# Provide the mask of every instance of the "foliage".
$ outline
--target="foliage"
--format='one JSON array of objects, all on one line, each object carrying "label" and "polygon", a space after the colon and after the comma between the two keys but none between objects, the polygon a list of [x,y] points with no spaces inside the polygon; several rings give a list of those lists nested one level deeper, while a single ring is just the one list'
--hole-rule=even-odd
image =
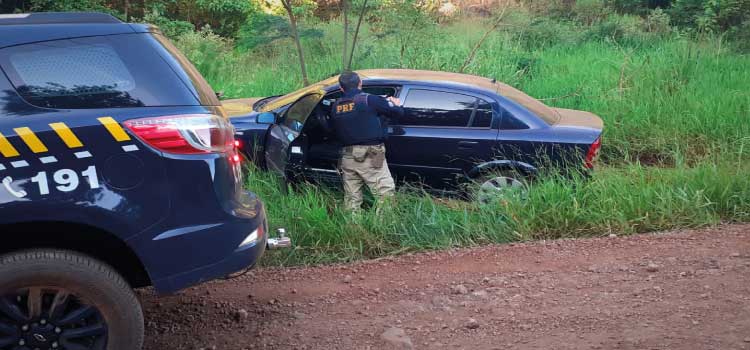
[{"label": "foliage", "polygon": [[159,7],[154,7],[151,11],[146,13],[142,21],[146,23],[154,24],[167,36],[174,39],[181,35],[194,32],[195,28],[193,24],[189,22],[178,20],[173,20],[168,18],[161,12]]},{"label": "foliage", "polygon": [[662,8],[658,8],[651,11],[645,19],[644,24],[644,30],[647,32],[660,34],[661,35],[669,33],[673,30],[670,25],[670,18],[667,12],[661,9]]},{"label": "foliage", "polygon": [[[249,50],[261,45],[265,45],[270,44],[280,39],[291,38],[291,32],[288,19],[278,15],[270,14],[263,12],[258,12],[248,17],[247,22],[242,26],[238,35],[237,46],[244,50]],[[301,39],[318,38],[322,38],[324,33],[320,30],[315,28],[298,28]]]},{"label": "foliage", "polygon": [[382,3],[380,8],[372,13],[371,21],[371,29],[376,38],[394,37],[398,46],[399,52],[399,65],[402,66],[408,65],[409,61],[413,56],[419,43],[431,34],[431,30],[436,24],[435,22],[422,7],[426,6],[422,1],[408,0],[387,0]]},{"label": "foliage", "polygon": [[676,0],[669,11],[671,17],[674,24],[690,30],[706,32],[722,32],[731,30],[742,26],[745,21],[750,20],[750,0]]},{"label": "foliage", "polygon": [[35,12],[40,12],[55,11],[59,12],[74,11],[93,11],[109,13],[116,16],[121,17],[121,13],[115,9],[105,0],[31,0],[29,3],[29,10]]},{"label": "foliage", "polygon": [[586,25],[590,25],[599,23],[607,19],[611,11],[605,4],[603,0],[577,0],[573,8],[577,20]]}]

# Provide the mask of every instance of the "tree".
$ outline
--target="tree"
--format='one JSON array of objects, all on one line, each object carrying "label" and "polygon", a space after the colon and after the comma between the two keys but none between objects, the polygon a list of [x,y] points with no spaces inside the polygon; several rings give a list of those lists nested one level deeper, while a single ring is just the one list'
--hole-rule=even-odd
[{"label": "tree", "polygon": [[301,44],[300,37],[297,26],[297,20],[292,2],[292,0],[281,0],[283,6],[289,18],[291,35],[294,41],[297,48],[302,78],[304,86],[309,85],[309,80],[307,74],[304,56],[304,52]]},{"label": "tree", "polygon": [[[360,30],[361,24],[366,12],[368,0],[364,0],[361,8],[360,13],[357,24],[354,34],[352,42],[352,46],[350,51],[348,60],[345,65],[344,68],[345,71],[351,70],[352,61],[355,50],[358,37]],[[345,38],[346,40],[346,33]],[[346,54],[346,52],[343,53]]]}]

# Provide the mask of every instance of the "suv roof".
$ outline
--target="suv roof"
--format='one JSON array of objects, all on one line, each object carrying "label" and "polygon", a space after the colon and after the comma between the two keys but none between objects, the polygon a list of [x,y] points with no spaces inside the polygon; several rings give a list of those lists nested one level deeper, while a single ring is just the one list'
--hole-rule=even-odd
[{"label": "suv roof", "polygon": [[49,12],[47,13],[32,13],[0,15],[0,48],[38,42],[72,38],[147,32],[157,30],[153,27],[145,24],[126,24],[110,14],[89,12]]},{"label": "suv roof", "polygon": [[34,13],[6,14],[0,15],[0,25],[32,25],[55,24],[82,24],[87,23],[91,24],[98,23],[121,23],[123,22],[111,15],[103,13],[85,12],[48,12],[44,13]]}]

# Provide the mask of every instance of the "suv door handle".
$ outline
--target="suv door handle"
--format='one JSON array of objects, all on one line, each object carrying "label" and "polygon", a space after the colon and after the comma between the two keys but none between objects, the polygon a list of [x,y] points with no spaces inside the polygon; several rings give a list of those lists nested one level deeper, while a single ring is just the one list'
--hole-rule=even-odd
[{"label": "suv door handle", "polygon": [[470,149],[477,145],[480,142],[474,141],[459,141],[458,144],[459,149]]}]

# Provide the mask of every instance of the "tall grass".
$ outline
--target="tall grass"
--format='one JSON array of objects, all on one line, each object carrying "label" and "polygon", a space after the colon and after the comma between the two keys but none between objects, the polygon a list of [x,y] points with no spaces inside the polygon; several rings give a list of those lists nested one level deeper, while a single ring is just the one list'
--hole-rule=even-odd
[{"label": "tall grass", "polygon": [[738,167],[733,163],[715,164],[705,162],[695,167],[662,168],[644,167],[636,164],[618,168],[609,167],[601,170],[591,179],[564,179],[551,177],[535,182],[525,196],[506,198],[487,204],[447,199],[437,200],[429,195],[411,191],[400,191],[393,206],[379,214],[369,210],[360,215],[352,215],[342,209],[341,194],[321,186],[305,185],[287,193],[279,189],[281,185],[273,175],[256,171],[249,172],[248,186],[266,201],[271,227],[287,227],[295,240],[294,250],[274,254],[273,263],[294,264],[345,261],[411,251],[488,243],[499,243],[522,240],[597,236],[610,233],[625,234],[686,227],[696,227],[726,222],[750,220],[750,179],[747,167]]},{"label": "tall grass", "polygon": [[[294,250],[271,254],[271,264],[319,263],[366,258],[408,251],[532,239],[591,236],[709,225],[724,221],[750,221],[750,169],[747,165],[750,142],[750,57],[732,52],[718,37],[696,40],[673,33],[655,35],[634,30],[632,25],[613,31],[611,26],[638,20],[626,18],[588,27],[563,22],[530,20],[521,16],[510,25],[491,35],[468,68],[468,72],[505,81],[554,106],[591,111],[605,119],[602,166],[591,179],[565,180],[550,176],[535,182],[525,198],[510,198],[486,205],[448,199],[439,199],[414,191],[399,191],[395,205],[378,216],[372,211],[356,217],[342,210],[340,191],[309,185],[287,193],[273,176],[252,169],[248,174],[248,187],[259,194],[266,203],[272,227],[288,227],[295,241]],[[251,97],[286,93],[301,87],[296,55],[290,42],[281,41],[247,52],[236,51],[217,38],[193,33],[177,41],[217,91],[222,90],[229,97]],[[406,49],[402,57],[396,38],[377,38],[365,29],[355,57],[354,68],[406,68],[457,71],[486,27],[477,20],[430,28],[430,35],[422,35]],[[325,79],[340,70],[341,23],[318,24],[326,39],[304,41],[311,80]]]}]

